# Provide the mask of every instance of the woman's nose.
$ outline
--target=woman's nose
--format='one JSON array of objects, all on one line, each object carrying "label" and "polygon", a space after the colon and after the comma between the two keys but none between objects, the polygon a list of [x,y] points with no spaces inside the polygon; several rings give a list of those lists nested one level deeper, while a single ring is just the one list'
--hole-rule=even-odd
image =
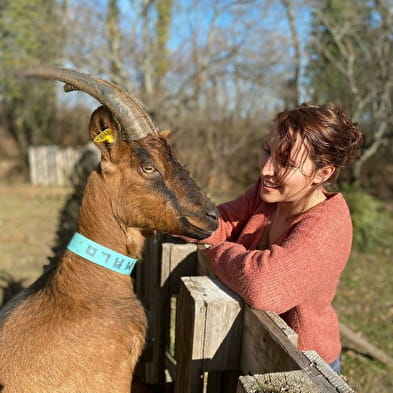
[{"label": "woman's nose", "polygon": [[260,171],[263,176],[270,176],[274,175],[274,166],[271,157],[270,157],[260,162]]}]

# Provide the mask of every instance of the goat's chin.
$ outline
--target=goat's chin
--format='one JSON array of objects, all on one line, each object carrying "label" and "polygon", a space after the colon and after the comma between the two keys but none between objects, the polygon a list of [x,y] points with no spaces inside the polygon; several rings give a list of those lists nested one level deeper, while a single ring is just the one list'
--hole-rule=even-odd
[{"label": "goat's chin", "polygon": [[182,231],[178,235],[184,236],[197,240],[202,240],[210,236],[214,232],[213,230],[201,228],[194,225],[190,223],[187,219],[183,218],[182,221],[183,226]]}]

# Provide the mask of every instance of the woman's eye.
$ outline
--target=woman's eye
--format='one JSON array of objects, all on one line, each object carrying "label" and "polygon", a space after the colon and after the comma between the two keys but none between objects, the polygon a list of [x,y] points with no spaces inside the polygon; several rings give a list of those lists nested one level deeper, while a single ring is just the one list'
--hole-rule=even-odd
[{"label": "woman's eye", "polygon": [[154,166],[150,165],[145,165],[143,166],[142,167],[142,171],[148,174],[151,174],[155,172],[156,170]]},{"label": "woman's eye", "polygon": [[266,147],[263,147],[263,152],[269,155],[271,154],[271,150],[268,146],[264,146]]}]

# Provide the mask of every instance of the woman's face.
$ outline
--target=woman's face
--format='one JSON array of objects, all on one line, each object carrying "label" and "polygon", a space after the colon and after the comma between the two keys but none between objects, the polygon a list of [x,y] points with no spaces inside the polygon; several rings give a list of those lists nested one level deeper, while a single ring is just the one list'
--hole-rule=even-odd
[{"label": "woman's face", "polygon": [[318,183],[317,178],[319,176],[309,155],[305,145],[298,138],[290,154],[288,162],[285,167],[279,165],[275,160],[275,151],[276,145],[274,135],[266,141],[260,156],[259,161],[260,174],[262,182],[260,195],[263,200],[270,203],[281,202],[297,202],[303,200],[306,196],[310,196]]}]

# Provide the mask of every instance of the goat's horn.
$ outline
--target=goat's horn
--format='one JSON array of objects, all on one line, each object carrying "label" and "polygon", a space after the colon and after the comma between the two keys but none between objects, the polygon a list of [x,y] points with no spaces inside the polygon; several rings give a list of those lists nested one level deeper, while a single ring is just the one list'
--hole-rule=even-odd
[{"label": "goat's horn", "polygon": [[122,126],[125,132],[133,139],[138,140],[150,134],[158,135],[158,131],[139,100],[127,93],[116,85],[112,83],[98,78],[92,75],[69,69],[42,67],[26,70],[23,75],[29,77],[37,77],[47,79],[53,79],[61,81],[65,83],[64,89],[66,92],[74,90],[80,90],[87,93],[99,101],[109,109]]}]

